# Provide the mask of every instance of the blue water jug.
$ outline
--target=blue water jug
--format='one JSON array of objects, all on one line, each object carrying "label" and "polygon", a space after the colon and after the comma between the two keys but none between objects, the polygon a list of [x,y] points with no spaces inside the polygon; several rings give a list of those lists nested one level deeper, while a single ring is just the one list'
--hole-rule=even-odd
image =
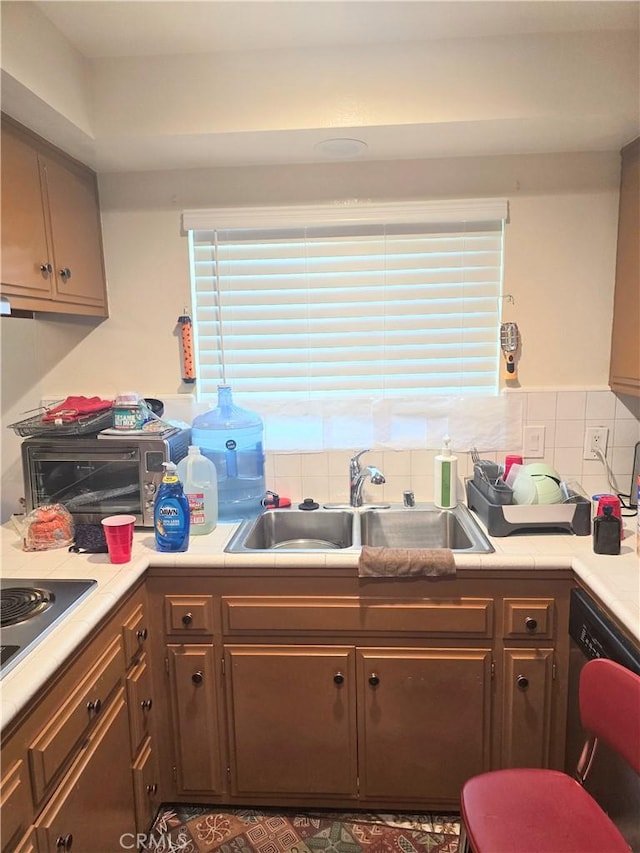
[{"label": "blue water jug", "polygon": [[200,447],[201,452],[215,464],[218,481],[218,512],[220,520],[227,521],[245,518],[261,511],[265,490],[263,439],[263,422],[258,414],[233,405],[231,387],[222,384],[218,388],[218,404],[216,408],[196,417],[192,425],[192,444]]}]

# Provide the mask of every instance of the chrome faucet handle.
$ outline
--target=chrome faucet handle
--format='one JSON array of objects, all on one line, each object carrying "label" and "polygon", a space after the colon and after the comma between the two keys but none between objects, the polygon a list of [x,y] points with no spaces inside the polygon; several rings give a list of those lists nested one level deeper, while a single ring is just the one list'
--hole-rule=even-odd
[{"label": "chrome faucet handle", "polygon": [[360,471],[361,467],[359,461],[362,456],[370,451],[370,449],[366,449],[360,451],[350,458],[350,467],[352,471],[356,473]]}]

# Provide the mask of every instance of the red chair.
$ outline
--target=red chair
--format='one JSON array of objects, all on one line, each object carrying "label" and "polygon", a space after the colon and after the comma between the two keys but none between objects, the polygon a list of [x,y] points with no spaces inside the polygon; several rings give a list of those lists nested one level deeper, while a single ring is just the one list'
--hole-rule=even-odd
[{"label": "red chair", "polygon": [[460,853],[470,850],[474,853],[619,853],[629,853],[630,847],[614,823],[582,786],[591,766],[599,739],[607,743],[640,775],[640,676],[609,660],[597,659],[586,663],[581,672],[579,688],[580,713],[583,727],[589,733],[574,778],[558,771],[543,769],[506,769],[481,774],[466,781],[461,794],[461,826]]}]

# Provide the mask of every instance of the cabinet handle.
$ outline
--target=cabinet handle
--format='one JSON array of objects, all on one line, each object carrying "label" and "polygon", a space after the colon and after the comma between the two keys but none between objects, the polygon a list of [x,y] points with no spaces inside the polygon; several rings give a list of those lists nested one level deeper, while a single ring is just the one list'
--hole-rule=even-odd
[{"label": "cabinet handle", "polygon": [[60,269],[58,272],[61,278],[65,281],[69,280],[71,277],[71,271],[70,269],[65,267],[65,268]]},{"label": "cabinet handle", "polygon": [[192,682],[195,684],[201,684],[203,681],[203,673],[200,671],[196,671],[192,676]]},{"label": "cabinet handle", "polygon": [[68,851],[72,848],[73,838],[72,834],[68,834],[64,836],[59,836],[56,841],[56,848],[60,850]]},{"label": "cabinet handle", "polygon": [[378,675],[375,673],[371,673],[368,678],[368,681],[370,685],[374,687],[378,685],[380,680]]},{"label": "cabinet handle", "polygon": [[88,702],[86,707],[89,712],[95,712],[96,715],[100,713],[102,703],[99,698]]},{"label": "cabinet handle", "polygon": [[148,637],[148,630],[145,628],[141,629],[140,629],[136,632],[136,636],[139,642],[145,642]]},{"label": "cabinet handle", "polygon": [[153,784],[149,784],[146,786],[146,790],[148,795],[151,796],[155,795],[157,792],[157,785],[158,784],[154,783]]},{"label": "cabinet handle", "polygon": [[338,672],[334,675],[333,680],[336,685],[341,685],[344,681],[344,675],[340,672]]},{"label": "cabinet handle", "polygon": [[525,617],[525,626],[528,631],[535,631],[537,628],[537,620],[531,617]]},{"label": "cabinet handle", "polygon": [[152,698],[147,698],[149,699],[142,700],[140,703],[142,710],[147,711],[151,710],[153,702]]},{"label": "cabinet handle", "polygon": [[518,675],[516,681],[518,688],[524,691],[528,689],[529,684],[529,680],[526,676],[522,675]]},{"label": "cabinet handle", "polygon": [[182,621],[183,625],[188,626],[192,624],[193,620],[192,613],[190,612],[186,612],[182,617]]},{"label": "cabinet handle", "polygon": [[49,262],[45,264],[40,264],[40,269],[42,273],[51,274],[52,270],[52,266]]}]

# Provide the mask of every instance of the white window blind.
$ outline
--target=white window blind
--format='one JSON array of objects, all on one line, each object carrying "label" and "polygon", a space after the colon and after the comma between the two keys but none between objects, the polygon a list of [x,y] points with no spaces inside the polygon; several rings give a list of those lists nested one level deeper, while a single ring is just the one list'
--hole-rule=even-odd
[{"label": "white window blind", "polygon": [[335,412],[347,405],[374,406],[382,401],[414,402],[435,397],[484,397],[498,394],[503,228],[507,210],[506,200],[472,200],[386,205],[367,204],[242,210],[194,211],[183,214],[183,227],[189,232],[198,390],[200,400],[214,399],[220,382],[230,383],[242,405],[265,413],[289,405],[288,413]]}]

